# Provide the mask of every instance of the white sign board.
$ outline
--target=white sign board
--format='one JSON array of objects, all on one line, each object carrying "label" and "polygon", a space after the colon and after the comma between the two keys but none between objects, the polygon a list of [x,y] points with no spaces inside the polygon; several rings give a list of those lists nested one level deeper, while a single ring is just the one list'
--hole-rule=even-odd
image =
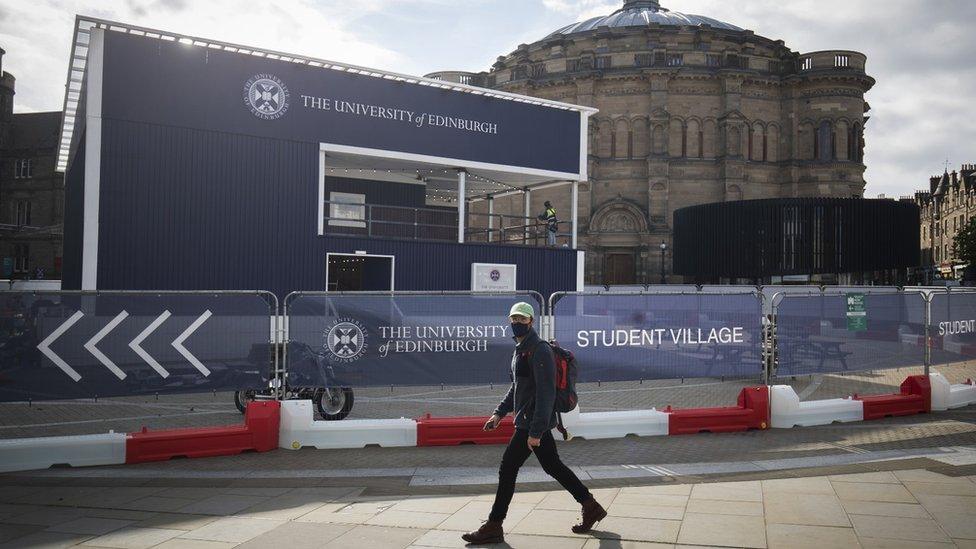
[{"label": "white sign board", "polygon": [[495,292],[516,291],[516,265],[512,264],[495,264],[473,263],[472,266],[471,290],[476,291]]}]

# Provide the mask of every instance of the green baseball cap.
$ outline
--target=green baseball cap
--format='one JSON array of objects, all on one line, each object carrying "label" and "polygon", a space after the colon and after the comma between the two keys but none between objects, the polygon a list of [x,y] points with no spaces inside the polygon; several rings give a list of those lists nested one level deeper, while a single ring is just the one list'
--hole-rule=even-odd
[{"label": "green baseball cap", "polygon": [[532,305],[528,303],[524,302],[520,302],[513,305],[510,311],[509,316],[517,315],[532,318],[534,318],[534,309]]}]

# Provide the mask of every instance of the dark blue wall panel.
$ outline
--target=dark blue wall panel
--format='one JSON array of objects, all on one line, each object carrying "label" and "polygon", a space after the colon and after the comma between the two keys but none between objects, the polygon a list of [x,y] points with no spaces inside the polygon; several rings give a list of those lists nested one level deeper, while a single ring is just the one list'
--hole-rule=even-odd
[{"label": "dark blue wall panel", "polygon": [[[109,30],[105,34],[103,117],[234,133],[375,149],[551,171],[577,175],[581,167],[580,143],[581,119],[580,112],[434,87],[288,61],[183,44]],[[469,131],[473,123],[490,125],[494,131]],[[254,94],[263,90],[267,101]],[[445,125],[448,119],[458,124]]]},{"label": "dark blue wall panel", "polygon": [[318,147],[313,144],[104,119],[103,124],[98,285],[99,289],[264,289],[278,291],[302,287],[310,281],[324,278],[324,264],[311,256],[317,229],[317,199]]}]

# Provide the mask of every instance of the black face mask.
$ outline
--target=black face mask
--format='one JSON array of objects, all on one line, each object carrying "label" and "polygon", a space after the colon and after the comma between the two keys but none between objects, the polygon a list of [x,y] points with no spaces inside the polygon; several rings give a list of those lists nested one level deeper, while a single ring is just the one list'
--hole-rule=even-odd
[{"label": "black face mask", "polygon": [[522,337],[528,334],[531,328],[530,324],[515,323],[511,323],[512,331],[515,337]]}]

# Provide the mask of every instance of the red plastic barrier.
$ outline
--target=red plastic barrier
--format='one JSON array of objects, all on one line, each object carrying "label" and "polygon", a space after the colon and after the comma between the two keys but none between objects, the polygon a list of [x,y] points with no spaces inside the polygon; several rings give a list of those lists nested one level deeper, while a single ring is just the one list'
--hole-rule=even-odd
[{"label": "red plastic barrier", "polygon": [[486,432],[482,429],[488,417],[467,417],[433,418],[429,413],[422,417],[417,419],[417,446],[446,446],[466,444],[501,444],[508,443],[514,433],[514,425],[512,416],[506,416],[495,430]]},{"label": "red plastic barrier", "polygon": [[280,403],[276,401],[259,401],[249,403],[245,415],[245,423],[241,425],[222,427],[149,431],[145,426],[141,432],[128,434],[126,441],[126,464],[168,460],[176,457],[197,458],[240,454],[247,451],[264,452],[277,448],[280,416]]},{"label": "red plastic barrier", "polygon": [[881,419],[886,417],[903,416],[931,412],[931,389],[929,378],[922,375],[908,377],[901,385],[899,394],[868,396],[861,397],[855,394],[852,398],[863,401],[865,420]]},{"label": "red plastic barrier", "polygon": [[669,413],[669,435],[692,434],[703,432],[715,433],[745,431],[751,429],[767,429],[769,422],[769,391],[767,386],[744,388],[740,393],[737,407],[704,408],[672,410],[670,406],[663,411]]}]

